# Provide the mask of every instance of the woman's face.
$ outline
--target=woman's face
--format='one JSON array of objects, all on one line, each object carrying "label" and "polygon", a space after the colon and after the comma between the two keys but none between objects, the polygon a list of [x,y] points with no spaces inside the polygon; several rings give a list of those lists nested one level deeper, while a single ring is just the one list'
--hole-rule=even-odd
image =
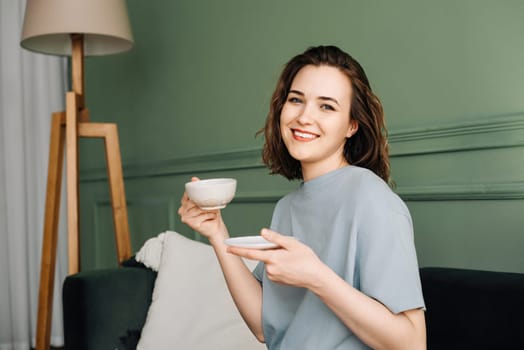
[{"label": "woman's face", "polygon": [[354,134],[358,128],[358,123],[350,118],[350,103],[352,90],[349,78],[338,69],[330,66],[319,66],[307,65],[298,72],[293,81],[288,95],[280,116],[280,125],[282,138],[291,156],[301,162],[303,177],[306,181],[336,169],[347,164],[343,154],[344,145],[347,138]]}]

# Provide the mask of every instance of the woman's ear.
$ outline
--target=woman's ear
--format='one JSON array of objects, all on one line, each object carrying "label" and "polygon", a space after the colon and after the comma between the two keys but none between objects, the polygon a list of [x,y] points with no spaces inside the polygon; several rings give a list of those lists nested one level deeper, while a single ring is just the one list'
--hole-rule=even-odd
[{"label": "woman's ear", "polygon": [[346,136],[346,138],[349,138],[355,134],[358,130],[358,122],[354,119],[350,119],[350,121],[348,129]]}]

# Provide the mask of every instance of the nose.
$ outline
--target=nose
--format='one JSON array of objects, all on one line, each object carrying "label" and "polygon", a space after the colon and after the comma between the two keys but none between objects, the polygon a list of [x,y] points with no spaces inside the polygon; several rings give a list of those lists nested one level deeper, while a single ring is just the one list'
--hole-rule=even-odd
[{"label": "nose", "polygon": [[310,106],[306,104],[299,112],[299,113],[296,119],[299,124],[305,125],[313,123],[313,117],[312,113],[313,113],[311,106]]}]

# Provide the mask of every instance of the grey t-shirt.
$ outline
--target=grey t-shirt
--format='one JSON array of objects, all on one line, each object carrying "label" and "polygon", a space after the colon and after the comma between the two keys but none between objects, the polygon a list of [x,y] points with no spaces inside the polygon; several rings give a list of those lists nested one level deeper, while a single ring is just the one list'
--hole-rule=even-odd
[{"label": "grey t-shirt", "polygon": [[[424,307],[416,254],[414,245],[412,222],[408,209],[403,202],[389,187],[385,182],[369,170],[354,166],[347,166],[301,184],[297,190],[287,195],[278,202],[273,213],[271,228],[279,233],[295,237],[313,249],[320,259],[352,286],[382,303],[394,313]],[[263,326],[266,344],[269,350],[301,350],[368,349],[315,294],[305,289],[277,284],[268,280],[264,270],[264,264],[260,263],[253,273],[263,286]]]}]

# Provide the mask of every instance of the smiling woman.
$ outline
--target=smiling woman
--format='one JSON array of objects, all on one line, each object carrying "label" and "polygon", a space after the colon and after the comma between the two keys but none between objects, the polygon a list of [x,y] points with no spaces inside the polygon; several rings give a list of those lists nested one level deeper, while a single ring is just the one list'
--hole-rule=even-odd
[{"label": "smiling woman", "polygon": [[[372,170],[385,181],[389,182],[390,170],[386,131],[382,104],[372,90],[367,77],[361,65],[349,55],[334,46],[327,47],[317,56],[307,52],[290,61],[281,74],[280,78],[271,100],[270,110],[263,130],[266,140],[263,152],[263,160],[273,173],[282,175],[289,179],[304,179],[303,164],[292,155],[285,140],[291,140],[286,129],[292,130],[295,136],[307,139],[321,134],[311,133],[314,123],[318,129],[319,115],[327,127],[334,122],[346,139],[337,141],[343,144],[343,160],[337,163],[338,167],[348,164],[357,165]],[[289,125],[285,124],[288,120],[294,124]],[[298,124],[309,123],[306,127]],[[337,159],[331,158],[336,164]],[[335,140],[329,142],[337,144]]]},{"label": "smiling woman", "polygon": [[[265,139],[263,158],[270,170],[287,178],[303,180],[299,188],[282,198],[275,207],[270,229],[261,229],[262,238],[276,246],[271,249],[258,249],[247,246],[232,246],[228,231],[219,210],[205,212],[184,194],[178,211],[182,221],[209,239],[217,256],[236,306],[253,334],[270,349],[419,349],[425,349],[424,304],[413,237],[412,221],[407,207],[388,185],[389,165],[384,119],[381,104],[372,91],[363,69],[351,56],[334,46],[320,46],[311,48],[291,59],[283,70],[272,98],[269,112],[263,132]],[[260,261],[252,274],[240,257]]]},{"label": "smiling woman", "polygon": [[339,69],[329,66],[317,66],[309,65],[300,70],[293,81],[288,97],[282,109],[280,119],[280,128],[283,140],[288,151],[293,158],[301,163],[303,179],[306,181],[326,172],[327,169],[335,169],[349,164],[343,154],[345,142],[358,130],[358,123],[348,117],[350,113],[351,85],[348,79]]}]

